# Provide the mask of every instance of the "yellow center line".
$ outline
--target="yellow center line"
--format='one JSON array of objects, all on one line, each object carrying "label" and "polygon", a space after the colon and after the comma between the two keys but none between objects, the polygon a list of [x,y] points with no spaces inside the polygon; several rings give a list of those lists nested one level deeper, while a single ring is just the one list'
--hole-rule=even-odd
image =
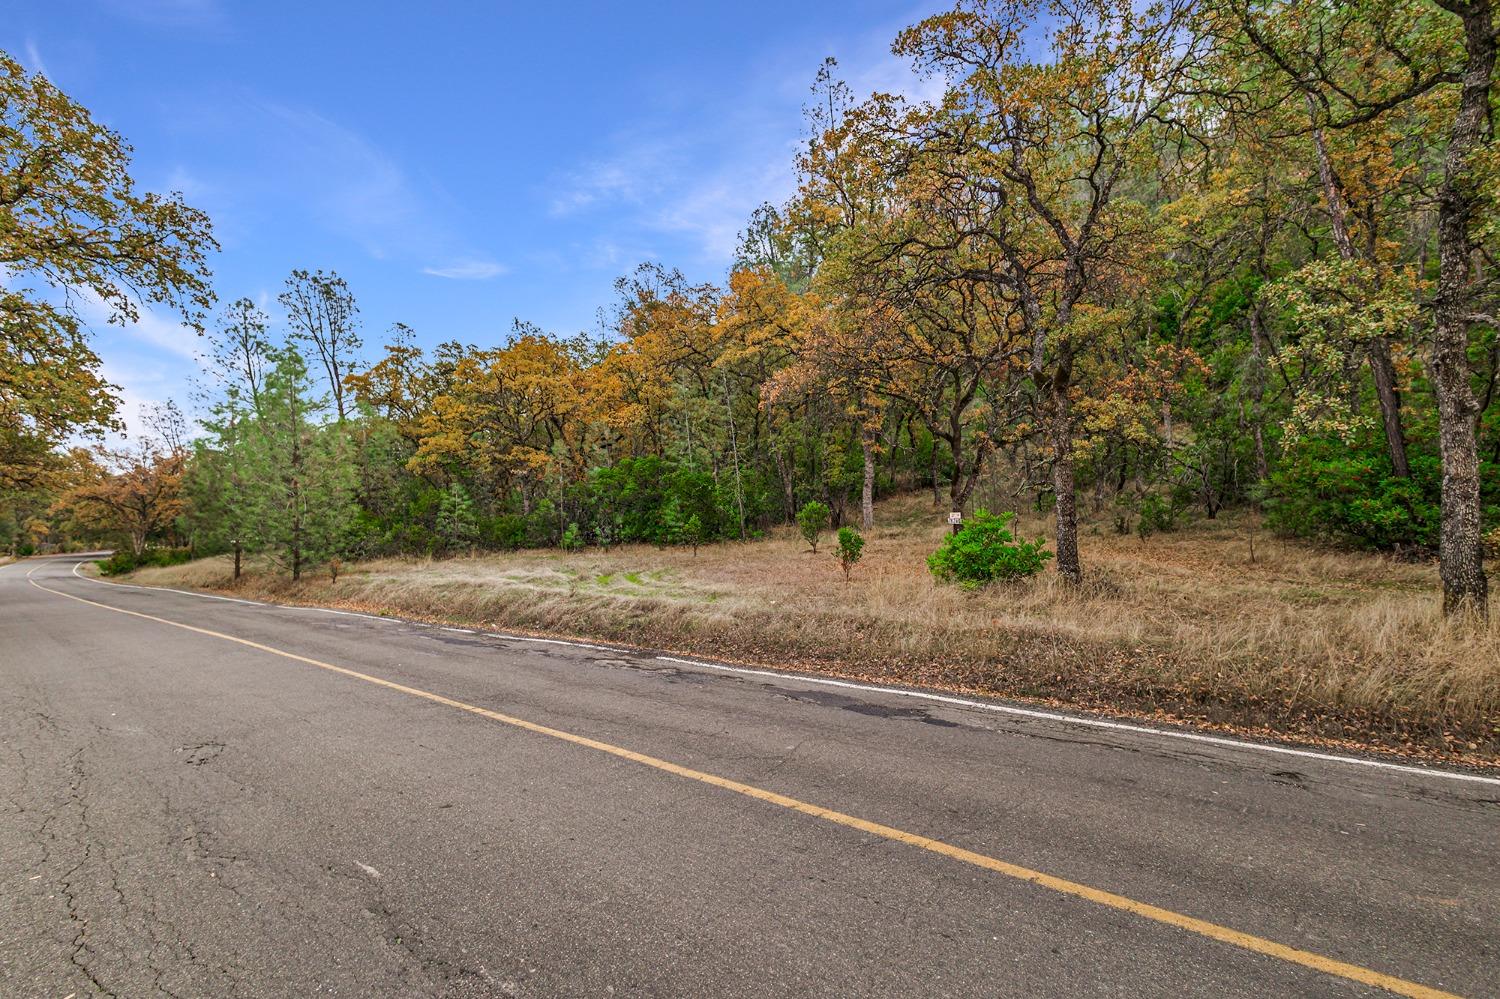
[{"label": "yellow center line", "polygon": [[1005,861],[933,839],[570,732],[564,731],[467,703],[434,693],[220,632],[101,603],[41,585],[26,575],[34,587],[81,603],[223,640],[373,684],[544,736],[567,742],[889,840],[927,851],[1042,887],[1326,974],[1417,999],[1459,999],[1453,994],[1314,953]]}]

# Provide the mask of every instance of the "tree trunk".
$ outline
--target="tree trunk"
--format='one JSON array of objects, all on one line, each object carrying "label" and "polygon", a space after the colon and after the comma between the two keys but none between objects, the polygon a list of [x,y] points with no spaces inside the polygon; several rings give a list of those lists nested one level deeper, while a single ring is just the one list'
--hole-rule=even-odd
[{"label": "tree trunk", "polygon": [[[1400,400],[1395,385],[1395,376],[1389,341],[1382,335],[1369,340],[1366,351],[1376,388],[1377,400],[1386,437],[1388,454],[1395,476],[1409,479],[1410,472],[1400,411]],[[1312,132],[1317,153],[1320,180],[1324,190],[1333,239],[1341,259],[1351,262],[1358,257],[1348,226],[1348,215],[1341,185],[1333,170],[1322,129],[1314,123]],[[1309,111],[1316,123],[1316,107],[1312,94],[1308,91],[1305,96]]]},{"label": "tree trunk", "polygon": [[861,428],[861,444],[863,460],[863,479],[861,499],[861,529],[867,531],[873,528],[874,524],[873,502],[876,465],[875,459],[874,434],[866,428]]},{"label": "tree trunk", "polygon": [[1072,444],[1072,421],[1066,381],[1053,387],[1051,430],[1054,453],[1052,476],[1055,499],[1056,539],[1056,564],[1058,573],[1069,583],[1078,584],[1083,579],[1078,546],[1078,532]]},{"label": "tree trunk", "polygon": [[1258,483],[1263,484],[1269,480],[1269,468],[1264,439],[1264,398],[1269,366],[1269,345],[1266,341],[1266,335],[1261,323],[1258,308],[1253,306],[1249,311],[1249,322],[1251,334],[1251,352],[1253,375],[1250,386],[1251,411],[1250,418],[1253,429],[1255,470]]},{"label": "tree trunk", "polygon": [[1259,483],[1265,483],[1269,478],[1269,470],[1265,447],[1263,431],[1261,422],[1257,419],[1253,425],[1254,455],[1256,476]]},{"label": "tree trunk", "polygon": [[1486,141],[1492,80],[1496,59],[1496,43],[1491,0],[1475,0],[1467,5],[1446,4],[1463,18],[1467,59],[1459,100],[1445,155],[1443,182],[1438,190],[1439,212],[1438,225],[1439,277],[1434,312],[1434,336],[1431,352],[1432,381],[1439,409],[1439,433],[1443,470],[1441,498],[1440,569],[1444,590],[1443,613],[1487,615],[1487,580],[1483,566],[1479,467],[1475,421],[1478,405],[1473,393],[1468,355],[1471,265],[1469,228],[1476,198],[1468,171],[1470,155]]},{"label": "tree trunk", "polygon": [[954,469],[949,489],[950,510],[961,511],[967,503],[977,483],[985,457],[985,452],[977,449],[967,470],[964,467],[963,442],[961,436],[954,441],[950,441],[950,454],[954,465]]},{"label": "tree trunk", "polygon": [[[745,513],[740,458],[738,448],[737,434],[727,376],[722,381],[730,436],[731,452],[734,464],[734,474],[735,496],[738,518],[738,532],[741,541],[746,539]],[[696,556],[696,540],[693,547]]]},{"label": "tree trunk", "polygon": [[292,566],[292,579],[295,583],[300,579],[303,555],[303,525],[300,488],[294,479],[293,489],[294,508],[291,529],[291,543],[290,550]]},{"label": "tree trunk", "polygon": [[1464,348],[1468,338],[1467,324],[1446,318],[1439,307],[1433,353],[1434,387],[1438,402],[1440,447],[1443,469],[1441,497],[1440,572],[1444,589],[1444,614],[1466,611],[1487,615],[1487,580],[1483,565],[1483,545],[1480,510],[1480,475],[1474,417],[1477,407],[1468,382],[1468,366]]},{"label": "tree trunk", "polygon": [[294,582],[299,581],[302,567],[303,539],[304,498],[301,488],[303,468],[302,439],[301,429],[294,419],[292,441],[291,466],[293,471],[290,493],[292,504],[292,515],[290,527],[291,540],[292,578]]},{"label": "tree trunk", "polygon": [[241,578],[242,566],[242,548],[240,542],[234,541],[234,559],[233,578],[236,582]]},{"label": "tree trunk", "polygon": [[790,523],[794,522],[796,513],[794,469],[791,463],[786,460],[780,448],[772,450],[776,457],[776,463],[782,486],[784,506],[785,522]]},{"label": "tree trunk", "polygon": [[824,493],[825,499],[830,512],[830,528],[835,531],[843,525],[847,506],[847,488],[841,488],[836,490],[828,488],[825,483]]},{"label": "tree trunk", "polygon": [[1410,469],[1402,424],[1400,396],[1396,388],[1396,376],[1389,341],[1385,336],[1371,338],[1367,351],[1386,439],[1388,454],[1394,474],[1400,478],[1410,478]]},{"label": "tree trunk", "polygon": [[1096,514],[1103,508],[1105,495],[1108,484],[1108,479],[1105,473],[1113,459],[1114,443],[1110,442],[1103,461],[1095,473],[1091,507],[1091,511]]},{"label": "tree trunk", "polygon": [[935,436],[932,440],[930,460],[930,486],[932,494],[932,503],[934,508],[940,507],[942,502],[939,483],[939,466],[937,444],[937,440]]}]

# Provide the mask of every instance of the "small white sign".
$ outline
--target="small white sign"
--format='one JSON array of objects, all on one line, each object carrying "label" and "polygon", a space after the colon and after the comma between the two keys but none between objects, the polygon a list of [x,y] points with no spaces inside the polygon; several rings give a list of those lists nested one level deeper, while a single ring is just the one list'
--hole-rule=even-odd
[{"label": "small white sign", "polygon": [[951,525],[958,525],[962,523],[963,517],[961,511],[953,511],[948,514],[948,523]]}]

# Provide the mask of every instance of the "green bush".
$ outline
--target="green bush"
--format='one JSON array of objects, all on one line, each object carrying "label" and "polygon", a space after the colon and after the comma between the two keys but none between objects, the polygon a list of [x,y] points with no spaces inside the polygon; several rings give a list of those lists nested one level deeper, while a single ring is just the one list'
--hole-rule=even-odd
[{"label": "green bush", "polygon": [[700,516],[695,513],[681,526],[680,537],[682,543],[690,545],[695,556],[699,545],[704,541],[704,529]]},{"label": "green bush", "polygon": [[611,543],[648,542],[660,545],[689,543],[682,531],[693,517],[698,517],[700,544],[739,530],[730,513],[734,498],[723,491],[710,473],[678,467],[657,457],[630,458],[592,471],[586,487],[578,494],[579,504],[595,512],[594,520],[608,520]]},{"label": "green bush", "polygon": [[837,536],[837,544],[835,555],[839,562],[843,571],[846,582],[849,580],[852,568],[861,560],[865,539],[852,527],[845,526],[838,529]]},{"label": "green bush", "polygon": [[148,548],[138,557],[128,550],[117,551],[108,558],[98,562],[101,574],[108,576],[117,575],[145,567],[156,566],[171,566],[185,563],[192,558],[191,550],[186,548]]},{"label": "green bush", "polygon": [[577,523],[573,522],[569,524],[560,539],[559,545],[564,551],[575,552],[582,549],[584,545],[582,533]]},{"label": "green bush", "polygon": [[120,574],[134,570],[139,565],[132,551],[115,551],[110,557],[97,562],[101,575],[111,576]]},{"label": "green bush", "polygon": [[1267,525],[1283,533],[1371,549],[1418,548],[1437,549],[1440,524],[1441,465],[1436,455],[1413,451],[1410,455],[1411,478],[1395,477],[1378,441],[1357,441],[1352,447],[1334,439],[1309,439],[1283,458],[1281,466],[1272,477],[1266,520]]},{"label": "green bush", "polygon": [[596,507],[608,507],[618,528],[616,539],[621,542],[658,541],[661,527],[660,513],[664,502],[664,481],[673,470],[658,457],[625,458],[614,465],[595,469],[590,475],[590,503]]},{"label": "green bush", "polygon": [[594,534],[596,542],[601,548],[607,551],[616,542],[620,535],[620,524],[618,519],[604,510],[598,515],[594,527]]},{"label": "green bush", "polygon": [[1152,492],[1141,499],[1138,506],[1136,532],[1142,540],[1154,533],[1170,532],[1176,529],[1176,521],[1178,512],[1177,505],[1170,500]]},{"label": "green bush", "polygon": [[809,544],[815,554],[821,533],[828,524],[830,516],[829,508],[823,503],[816,501],[810,501],[801,508],[796,517],[801,535]]},{"label": "green bush", "polygon": [[1028,577],[1037,574],[1054,554],[1044,549],[1044,540],[1017,541],[1008,527],[1013,515],[1009,513],[994,515],[984,510],[977,510],[958,532],[946,537],[941,547],[927,558],[929,569],[939,580],[957,583],[967,588],[978,588],[994,581]]}]

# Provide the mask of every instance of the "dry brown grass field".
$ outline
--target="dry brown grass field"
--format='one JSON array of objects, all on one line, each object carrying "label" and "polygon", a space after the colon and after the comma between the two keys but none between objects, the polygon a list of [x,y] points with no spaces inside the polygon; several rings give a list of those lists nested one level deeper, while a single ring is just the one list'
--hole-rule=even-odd
[{"label": "dry brown grass field", "polygon": [[[863,560],[847,584],[830,553],[811,554],[791,529],[775,531],[766,540],[677,549],[631,546],[566,553],[550,550],[432,560],[386,559],[346,566],[335,583],[324,572],[295,585],[270,568],[252,567],[237,592],[287,602],[321,603],[416,618],[598,639],[869,679],[1004,696],[1340,745],[1367,745],[1482,763],[1500,758],[1500,626],[1451,625],[1442,621],[1436,567],[1286,541],[1259,528],[1251,514],[1226,514],[1143,540],[1100,523],[1086,528],[1082,547],[1088,582],[1071,590],[1049,571],[1033,580],[969,592],[933,581],[924,562],[947,528],[927,497],[909,494],[880,504]],[[222,589],[231,586],[227,559],[205,559],[184,566],[141,570],[135,582]],[[1046,532],[1046,518],[1030,513],[1021,522],[1026,537]]]}]

